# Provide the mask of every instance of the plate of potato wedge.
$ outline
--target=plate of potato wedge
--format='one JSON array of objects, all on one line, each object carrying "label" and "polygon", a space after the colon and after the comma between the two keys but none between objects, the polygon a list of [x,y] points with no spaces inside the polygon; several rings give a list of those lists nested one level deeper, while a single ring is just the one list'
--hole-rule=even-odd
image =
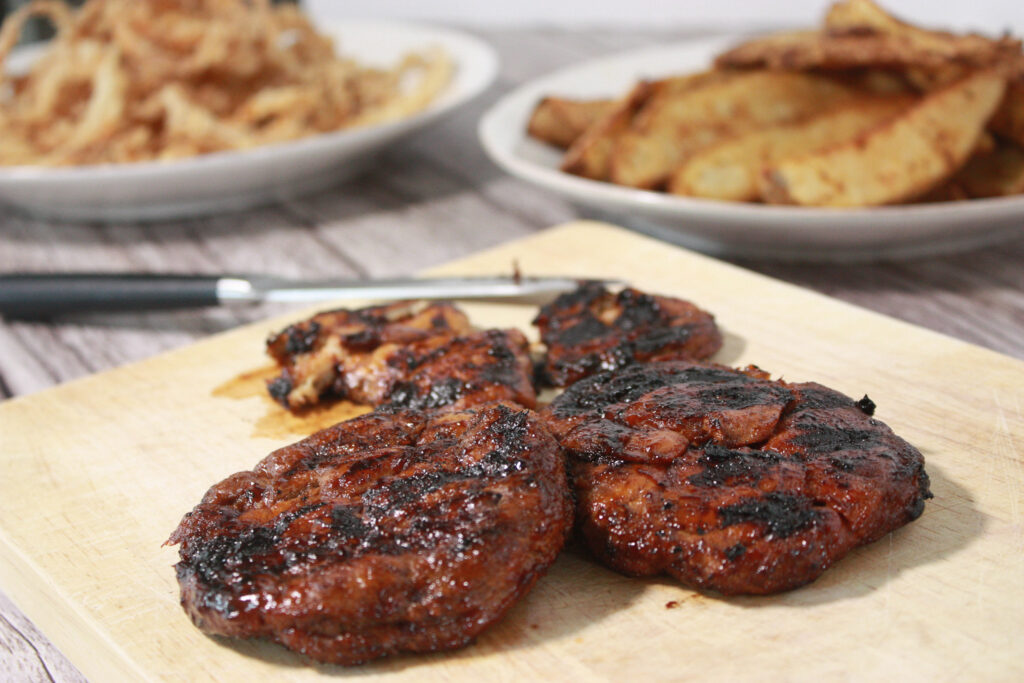
[{"label": "plate of potato wedge", "polygon": [[627,223],[671,236],[677,242],[710,253],[747,257],[843,260],[924,256],[976,247],[1024,234],[1024,54],[1019,39],[923,29],[897,19],[870,0],[844,0],[829,7],[819,28],[746,38],[728,37],[647,48],[571,67],[521,86],[498,102],[481,120],[478,133],[486,152],[505,170],[589,208],[622,216]]},{"label": "plate of potato wedge", "polygon": [[[33,0],[9,15],[0,28],[0,200],[42,217],[76,220],[159,220],[241,209],[332,185],[364,168],[374,153],[480,94],[497,75],[495,51],[477,38],[440,27],[382,21],[315,22],[296,5],[227,0],[168,0],[160,3],[123,0],[89,0],[77,10],[62,2]],[[15,47],[25,21],[40,14],[54,26],[57,35],[45,44]]]}]

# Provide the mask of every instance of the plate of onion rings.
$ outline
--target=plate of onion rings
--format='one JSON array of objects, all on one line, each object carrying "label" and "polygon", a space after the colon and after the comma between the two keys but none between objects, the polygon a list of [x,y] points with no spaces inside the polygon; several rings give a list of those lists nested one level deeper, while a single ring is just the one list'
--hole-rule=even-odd
[{"label": "plate of onion rings", "polygon": [[[315,25],[295,6],[257,2],[141,3],[130,0],[91,0],[76,11],[56,0],[36,0],[8,17],[0,32],[0,200],[37,216],[68,220],[152,221],[242,209],[329,186],[355,174],[381,148],[430,123],[482,92],[495,78],[498,60],[492,48],[474,37],[440,27],[383,21],[348,21]],[[26,19],[41,14],[56,28],[56,38],[42,45],[14,47]]]}]

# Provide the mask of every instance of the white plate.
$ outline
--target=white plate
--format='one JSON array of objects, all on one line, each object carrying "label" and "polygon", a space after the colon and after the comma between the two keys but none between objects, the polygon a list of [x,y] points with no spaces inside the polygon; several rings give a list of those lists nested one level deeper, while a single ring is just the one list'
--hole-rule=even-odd
[{"label": "white plate", "polygon": [[[374,152],[433,121],[482,92],[494,80],[498,64],[495,50],[480,40],[458,32],[429,26],[375,21],[348,21],[323,24],[318,28],[335,39],[340,52],[370,65],[391,65],[403,53],[436,45],[446,50],[457,66],[453,81],[426,110],[400,121],[337,132],[241,151],[221,152],[182,160],[60,168],[26,167],[0,167],[0,200],[39,216],[73,220],[154,220],[236,210],[329,186],[359,171]],[[28,63],[40,50],[29,47],[11,58],[12,69]]]},{"label": "white plate", "polygon": [[482,144],[492,159],[507,172],[557,193],[585,207],[613,214],[626,224],[702,251],[719,255],[808,260],[852,260],[912,257],[963,250],[1024,234],[1024,197],[863,209],[821,209],[734,203],[674,196],[585,179],[558,171],[561,151],[527,137],[525,130],[534,105],[545,95],[590,98],[618,96],[638,79],[706,69],[714,55],[737,41],[736,37],[647,48],[568,68],[523,85],[497,102],[484,116],[477,131]]}]

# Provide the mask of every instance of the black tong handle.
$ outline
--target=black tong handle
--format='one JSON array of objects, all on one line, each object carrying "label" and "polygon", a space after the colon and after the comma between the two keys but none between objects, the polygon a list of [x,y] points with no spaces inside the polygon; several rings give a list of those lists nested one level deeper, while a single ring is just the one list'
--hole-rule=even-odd
[{"label": "black tong handle", "polygon": [[217,285],[220,278],[216,276],[185,275],[91,274],[0,274],[0,314],[8,318],[46,318],[66,314],[94,311],[130,311],[210,306],[218,304]]}]

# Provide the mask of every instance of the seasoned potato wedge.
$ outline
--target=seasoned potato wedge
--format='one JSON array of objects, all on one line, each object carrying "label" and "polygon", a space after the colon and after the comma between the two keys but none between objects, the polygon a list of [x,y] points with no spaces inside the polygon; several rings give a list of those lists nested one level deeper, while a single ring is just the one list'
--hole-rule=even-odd
[{"label": "seasoned potato wedge", "polygon": [[991,130],[1015,142],[1019,145],[1024,146],[1024,77],[1017,77],[1009,82],[1003,99],[995,113],[989,125]]},{"label": "seasoned potato wedge", "polygon": [[974,34],[960,35],[920,28],[900,20],[888,13],[871,0],[845,0],[834,3],[827,11],[824,22],[824,31],[829,36],[877,34],[892,40],[894,44],[904,45],[908,58],[907,64],[957,63],[978,66],[991,66],[1001,61],[1005,55],[1020,51],[1020,42],[1009,38],[993,39]]},{"label": "seasoned potato wedge", "polygon": [[653,91],[653,85],[648,82],[639,82],[624,99],[616,103],[612,109],[588,128],[570,145],[562,164],[562,171],[597,180],[604,180],[608,179],[609,160],[616,141],[628,128],[639,107],[649,99]]},{"label": "seasoned potato wedge", "polygon": [[731,75],[727,72],[700,72],[651,82],[639,82],[624,99],[619,101],[602,117],[595,122],[569,147],[561,167],[563,171],[596,180],[608,180],[611,155],[618,140],[629,128],[638,111],[650,100],[656,96],[671,96],[709,84],[727,80]]},{"label": "seasoned potato wedge", "polygon": [[615,100],[576,100],[553,97],[546,97],[538,103],[531,116],[528,126],[528,134],[537,139],[557,147],[568,148],[583,132],[597,121],[607,115],[615,106]]},{"label": "seasoned potato wedge", "polygon": [[762,68],[776,70],[833,69],[845,69],[866,66],[902,66],[913,56],[904,47],[895,45],[891,39],[875,34],[829,36],[817,30],[779,32],[755,38],[740,44],[716,57],[715,65],[720,68]]},{"label": "seasoned potato wedge", "polygon": [[546,99],[537,106],[529,126],[529,134],[557,145],[570,145],[561,168],[568,172],[628,187],[722,200],[841,207],[870,206],[901,202],[947,201],[1021,193],[1018,183],[1024,160],[1024,48],[1018,38],[960,34],[921,28],[894,17],[872,0],[836,0],[817,29],[777,33],[749,40],[718,56],[710,71],[641,83],[619,102]]},{"label": "seasoned potato wedge", "polygon": [[978,69],[959,63],[949,63],[938,66],[908,66],[903,71],[904,76],[911,85],[919,92],[928,92],[945,87],[968,76]]},{"label": "seasoned potato wedge", "polygon": [[901,115],[850,142],[799,158],[781,161],[763,175],[762,196],[768,202],[812,206],[849,207],[882,205],[914,198],[941,184],[961,166],[975,147],[987,121],[999,103],[1005,88],[1005,78],[995,70],[984,70],[929,95]]},{"label": "seasoned potato wedge", "polygon": [[614,183],[651,190],[664,185],[674,169],[696,152],[726,138],[765,126],[791,122],[825,110],[852,99],[854,91],[827,77],[809,74],[773,72],[747,72],[678,92],[667,92],[651,98],[635,118],[628,132],[621,135],[612,153],[610,175]]},{"label": "seasoned potato wedge", "polygon": [[906,95],[886,98],[867,97],[795,124],[778,126],[738,136],[696,153],[674,173],[668,187],[669,191],[676,194],[735,201],[753,201],[759,198],[758,182],[763,169],[778,161],[807,154],[851,140],[911,106],[915,99]]},{"label": "seasoned potato wedge", "polygon": [[975,34],[959,35],[923,29],[903,22],[890,15],[869,0],[849,0],[834,4],[827,14],[823,30],[780,32],[747,41],[720,55],[715,62],[719,67],[783,69],[787,70],[848,68],[862,66],[915,67],[931,69],[942,69],[954,64],[977,68],[995,66],[1013,59],[1021,50],[1020,40],[1008,38],[992,39]]},{"label": "seasoned potato wedge", "polygon": [[868,67],[860,67],[843,70],[830,70],[826,72],[829,77],[846,86],[863,92],[870,95],[885,96],[918,94],[919,90],[906,76],[903,71]]},{"label": "seasoned potato wedge", "polygon": [[923,195],[915,199],[913,203],[917,203],[921,204],[942,202],[961,201],[970,199],[965,189],[954,179],[950,179],[939,185]]},{"label": "seasoned potato wedge", "polygon": [[972,157],[954,179],[964,190],[969,197],[975,198],[998,197],[1024,194],[1024,149],[1011,142],[999,143],[996,149],[986,154],[979,154]]},{"label": "seasoned potato wedge", "polygon": [[989,131],[982,131],[968,160],[969,161],[977,156],[989,154],[995,151],[1001,145]]}]

